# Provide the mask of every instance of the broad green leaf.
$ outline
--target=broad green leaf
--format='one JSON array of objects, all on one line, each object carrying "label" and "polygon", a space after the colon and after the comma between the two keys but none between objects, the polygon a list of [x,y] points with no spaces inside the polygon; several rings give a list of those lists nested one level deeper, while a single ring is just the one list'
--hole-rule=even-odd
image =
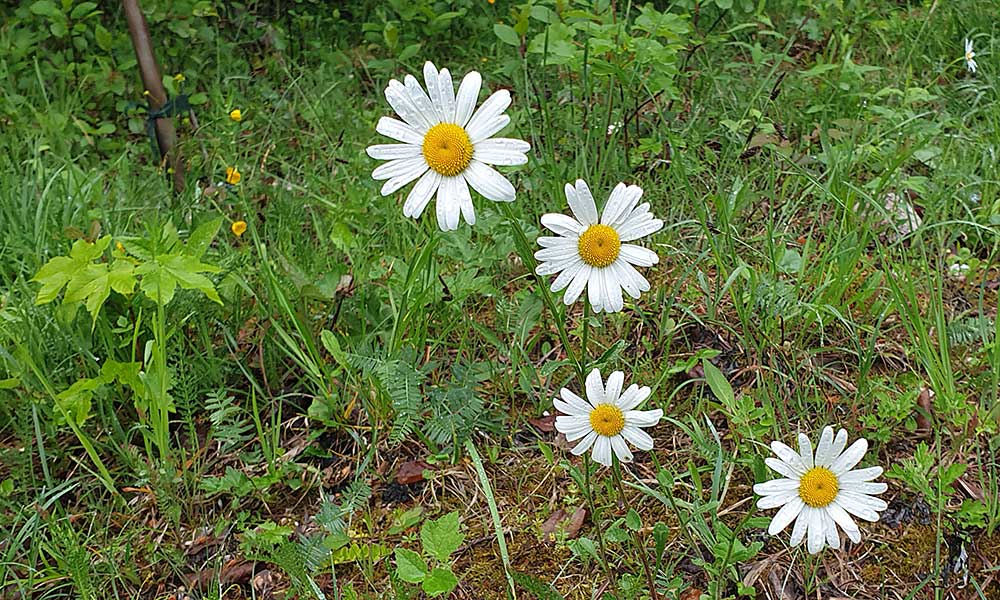
[{"label": "broad green leaf", "polygon": [[493,30],[498,39],[499,39],[506,44],[516,47],[520,46],[521,41],[519,36],[513,27],[500,23],[494,24]]},{"label": "broad green leaf", "polygon": [[422,586],[423,591],[429,596],[432,597],[449,593],[454,590],[458,583],[457,579],[450,568],[435,567],[423,581]]},{"label": "broad green leaf", "polygon": [[722,402],[724,406],[730,407],[735,404],[735,395],[733,389],[720,370],[711,363],[708,359],[704,359],[702,363],[707,383],[716,397]]},{"label": "broad green leaf", "polygon": [[202,292],[213,301],[223,304],[211,280],[199,273],[208,272],[218,272],[220,268],[200,262],[196,257],[181,254],[157,255],[154,260],[141,265],[134,271],[142,277],[140,288],[148,297],[161,305],[165,306],[173,299],[177,286],[186,289],[194,289]]},{"label": "broad green leaf", "polygon": [[395,554],[397,569],[397,575],[402,579],[410,583],[420,583],[425,580],[427,573],[427,566],[423,558],[416,552],[402,548],[395,548]]},{"label": "broad green leaf", "polygon": [[86,268],[92,261],[100,256],[108,246],[111,240],[111,236],[105,236],[93,243],[83,240],[77,240],[73,245],[68,256],[55,257],[49,260],[31,280],[43,284],[36,298],[36,304],[40,305],[52,302],[58,295],[61,289],[70,282],[73,277]]},{"label": "broad green leaf", "polygon": [[222,218],[217,218],[204,223],[196,228],[190,235],[186,243],[186,254],[193,257],[200,259],[208,249],[216,235],[222,223]]},{"label": "broad green leaf", "polygon": [[30,9],[32,13],[38,15],[52,17],[56,15],[62,15],[62,12],[55,3],[50,0],[39,0],[31,5]]},{"label": "broad green leaf", "polygon": [[642,527],[641,517],[634,509],[630,509],[625,518],[625,525],[630,529],[634,531],[639,531]]},{"label": "broad green leaf", "polygon": [[447,562],[450,556],[461,544],[465,537],[460,531],[459,517],[457,512],[452,512],[432,521],[426,521],[421,528],[421,539],[425,551],[443,563]]},{"label": "broad green leaf", "polygon": [[89,15],[98,5],[94,2],[82,2],[74,7],[70,14],[70,19],[77,20]]},{"label": "broad green leaf", "polygon": [[57,424],[61,424],[68,420],[72,420],[75,425],[82,426],[91,414],[93,392],[105,384],[101,379],[91,379],[87,378],[78,380],[67,389],[57,395],[55,400],[59,409],[57,416]]}]

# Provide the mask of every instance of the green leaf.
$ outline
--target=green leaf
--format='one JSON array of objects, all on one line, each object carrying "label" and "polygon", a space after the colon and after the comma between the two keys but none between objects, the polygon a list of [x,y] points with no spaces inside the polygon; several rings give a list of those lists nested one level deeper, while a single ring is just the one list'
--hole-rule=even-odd
[{"label": "green leaf", "polygon": [[62,15],[62,12],[55,3],[49,0],[40,0],[31,5],[30,10],[33,13],[37,15],[52,17],[58,15]]},{"label": "green leaf", "polygon": [[402,579],[410,583],[420,583],[425,580],[427,573],[427,565],[421,556],[416,552],[402,548],[395,548],[395,555],[397,568],[396,573]]},{"label": "green leaf", "polygon": [[708,359],[704,359],[702,363],[707,383],[714,394],[725,406],[729,407],[735,405],[735,395],[733,389],[720,370],[711,363]]},{"label": "green leaf", "polygon": [[43,284],[36,297],[36,304],[41,305],[53,301],[58,295],[62,288],[66,285],[81,271],[87,268],[90,263],[104,252],[111,240],[111,236],[105,236],[93,243],[83,240],[77,240],[73,245],[68,256],[51,258],[31,280]]},{"label": "green leaf", "polygon": [[222,223],[223,218],[217,218],[204,223],[195,229],[190,235],[186,243],[186,254],[199,259],[203,256],[211,244],[217,233]]},{"label": "green leaf", "polygon": [[154,260],[141,265],[134,271],[142,277],[140,288],[147,296],[159,304],[165,306],[172,300],[178,285],[184,289],[193,289],[201,291],[210,299],[220,304],[222,302],[210,279],[199,273],[208,272],[212,273],[220,271],[217,267],[202,263],[195,257],[176,253],[156,256]]},{"label": "green leaf", "polygon": [[450,556],[461,544],[465,537],[460,531],[459,517],[457,512],[451,512],[433,521],[426,521],[421,528],[421,539],[425,551],[443,563],[447,562]]},{"label": "green leaf", "polygon": [[82,426],[91,414],[92,398],[95,391],[104,385],[103,380],[85,378],[77,381],[67,389],[57,395],[55,399],[57,405],[60,410],[56,420],[59,425],[70,420],[78,426]]},{"label": "green leaf", "polygon": [[82,2],[74,7],[70,14],[70,19],[77,20],[89,15],[98,5],[94,2]]},{"label": "green leaf", "polygon": [[422,589],[428,596],[432,597],[450,593],[458,585],[458,581],[450,568],[435,567],[430,573],[423,582]]},{"label": "green leaf", "polygon": [[514,28],[504,24],[498,23],[494,25],[493,30],[498,39],[506,44],[516,47],[519,47],[521,43],[520,37],[514,29]]},{"label": "green leaf", "polygon": [[104,26],[99,23],[95,24],[95,39],[99,47],[103,50],[107,52],[111,50],[113,41],[112,35]]},{"label": "green leaf", "polygon": [[639,531],[642,527],[641,517],[634,509],[630,509],[625,518],[625,525],[630,529],[634,531]]}]

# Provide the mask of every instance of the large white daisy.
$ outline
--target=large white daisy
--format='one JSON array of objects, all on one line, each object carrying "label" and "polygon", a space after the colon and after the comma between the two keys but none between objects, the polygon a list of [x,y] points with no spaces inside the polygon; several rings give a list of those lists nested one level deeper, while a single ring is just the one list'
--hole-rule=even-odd
[{"label": "large white daisy", "polygon": [[778,441],[771,442],[771,448],[777,458],[769,457],[765,461],[770,468],[785,477],[755,485],[753,491],[763,497],[757,503],[758,508],[767,509],[781,507],[772,520],[768,529],[769,535],[776,535],[795,520],[790,542],[793,547],[808,539],[807,550],[816,555],[826,544],[835,550],[840,548],[839,526],[854,543],[861,542],[861,533],[851,515],[870,522],[879,521],[879,512],[887,508],[886,502],[871,495],[886,492],[887,484],[874,481],[884,470],[878,466],[852,470],[864,457],[869,444],[863,437],[846,449],[849,434],[842,428],[835,437],[831,427],[825,427],[814,455],[812,444],[806,435],[798,434],[799,452]]},{"label": "large white daisy", "polygon": [[472,71],[463,78],[456,95],[448,69],[439,70],[429,61],[424,67],[425,92],[415,77],[406,74],[403,83],[392,79],[385,91],[386,99],[403,121],[387,117],[380,118],[375,131],[403,143],[370,145],[366,151],[371,158],[389,161],[375,168],[371,176],[376,180],[387,180],[380,190],[384,197],[419,178],[406,198],[403,209],[405,216],[418,218],[437,191],[437,219],[440,228],[445,231],[457,229],[460,215],[471,225],[476,221],[469,185],[489,200],[509,202],[515,200],[515,190],[512,184],[489,165],[519,165],[527,162],[526,153],[531,146],[520,139],[491,138],[511,121],[504,113],[512,101],[509,91],[503,88],[493,94],[475,111],[482,81],[479,72]]},{"label": "large white daisy", "polygon": [[633,410],[647,399],[651,392],[650,387],[633,384],[623,392],[624,376],[623,371],[615,371],[609,377],[605,388],[599,369],[594,368],[586,379],[586,401],[564,387],[560,392],[562,400],[554,399],[554,407],[566,416],[557,416],[555,426],[570,442],[583,438],[571,451],[575,455],[581,455],[593,446],[593,459],[600,464],[612,466],[612,452],[623,462],[632,462],[633,456],[625,440],[642,450],[647,451],[653,449],[653,439],[640,428],[654,426],[664,416],[661,409],[643,411]]},{"label": "large white daisy", "polygon": [[632,266],[650,267],[659,261],[656,253],[640,246],[627,243],[660,230],[664,221],[654,218],[649,209],[649,203],[638,204],[644,191],[638,186],[619,183],[612,192],[599,219],[593,195],[584,180],[577,180],[575,185],[566,184],[565,193],[574,218],[561,214],[546,214],[541,219],[542,224],[558,237],[539,237],[538,242],[542,249],[534,254],[540,262],[535,271],[540,275],[559,274],[550,286],[553,293],[566,289],[563,301],[568,305],[576,301],[586,286],[590,303],[596,311],[617,312],[623,309],[622,290],[635,299],[650,288],[649,282]]}]

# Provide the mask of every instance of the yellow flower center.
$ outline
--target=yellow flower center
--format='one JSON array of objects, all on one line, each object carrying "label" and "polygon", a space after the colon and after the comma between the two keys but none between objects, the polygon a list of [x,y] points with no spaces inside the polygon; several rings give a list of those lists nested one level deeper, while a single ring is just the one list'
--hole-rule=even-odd
[{"label": "yellow flower center", "polygon": [[467,133],[461,126],[451,123],[441,123],[431,127],[425,135],[422,147],[423,155],[429,167],[442,175],[450,177],[456,176],[465,170],[471,162],[474,150],[472,143]]},{"label": "yellow flower center", "polygon": [[612,437],[619,434],[624,427],[625,423],[623,412],[618,406],[611,404],[600,404],[590,413],[589,420],[594,431],[603,436],[608,437]]},{"label": "yellow flower center", "polygon": [[970,61],[974,58],[975,54],[974,52],[970,50],[971,51],[966,52],[965,57],[966,61]]},{"label": "yellow flower center", "polygon": [[801,499],[808,505],[815,508],[822,508],[832,503],[837,496],[839,489],[837,477],[828,469],[823,467],[815,467],[806,472],[801,478],[798,492]]},{"label": "yellow flower center", "polygon": [[600,224],[595,224],[588,227],[579,238],[578,245],[578,251],[581,258],[588,265],[601,268],[611,265],[618,257],[621,246],[619,235],[612,227]]}]

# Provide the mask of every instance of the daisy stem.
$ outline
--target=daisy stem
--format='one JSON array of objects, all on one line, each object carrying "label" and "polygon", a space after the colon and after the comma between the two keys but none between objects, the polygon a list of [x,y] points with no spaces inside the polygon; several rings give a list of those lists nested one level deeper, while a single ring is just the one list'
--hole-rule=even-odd
[{"label": "daisy stem", "polygon": [[499,202],[504,215],[515,233],[515,244],[519,255],[523,263],[528,269],[536,281],[537,288],[547,309],[553,316],[562,345],[567,356],[573,364],[581,381],[585,381],[585,373],[582,359],[575,356],[570,343],[564,319],[559,318],[559,312],[548,286],[544,279],[534,271],[537,265],[531,250],[531,245],[524,230],[507,202]]},{"label": "daisy stem", "polygon": [[[649,590],[653,600],[658,600],[659,598],[655,588],[655,583],[649,563],[645,544],[642,543],[638,531],[632,531],[632,538],[633,544],[641,559],[644,573]],[[634,510],[623,487],[620,461],[617,455],[612,452],[613,470],[613,479],[621,499],[625,506],[629,511]]]},{"label": "daisy stem", "polygon": [[590,478],[591,468],[591,459],[589,453],[584,453],[584,489],[583,491],[589,507],[596,533],[602,566],[606,576],[611,585],[616,598],[621,597],[617,585],[617,581],[611,571],[602,531],[600,515],[597,505],[594,499]]}]

